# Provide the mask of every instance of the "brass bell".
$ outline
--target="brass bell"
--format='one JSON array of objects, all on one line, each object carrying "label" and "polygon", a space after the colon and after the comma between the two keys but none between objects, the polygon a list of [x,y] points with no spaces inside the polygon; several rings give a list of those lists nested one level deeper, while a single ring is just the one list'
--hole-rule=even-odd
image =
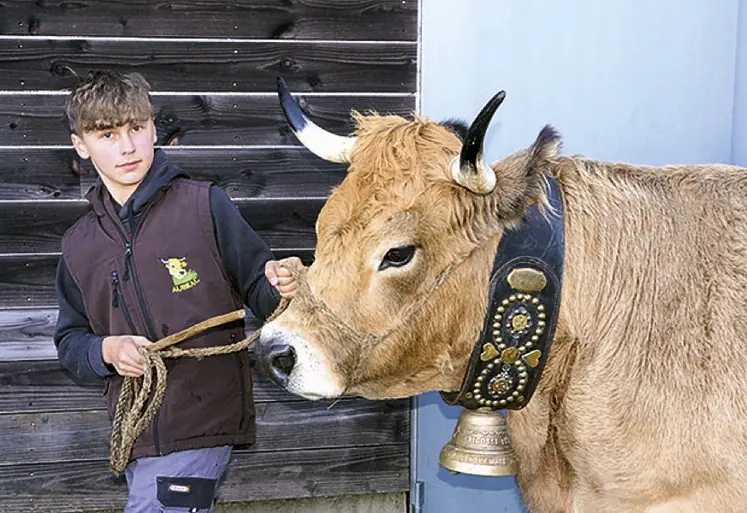
[{"label": "brass bell", "polygon": [[518,461],[512,449],[506,420],[503,414],[495,412],[488,408],[481,408],[477,410],[464,410],[461,414],[456,426],[451,440],[445,445],[440,454],[439,464],[451,472],[487,476],[503,476],[516,475],[518,471]]}]

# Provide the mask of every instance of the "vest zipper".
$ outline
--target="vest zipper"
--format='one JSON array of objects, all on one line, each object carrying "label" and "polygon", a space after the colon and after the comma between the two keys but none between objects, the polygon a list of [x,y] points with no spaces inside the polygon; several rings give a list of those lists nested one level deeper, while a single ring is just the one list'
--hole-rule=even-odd
[{"label": "vest zipper", "polygon": [[133,334],[137,332],[128,308],[123,294],[121,290],[118,271],[114,270],[111,274],[112,292],[112,307],[117,308],[121,306],[124,317],[128,327]]},{"label": "vest zipper", "polygon": [[155,342],[158,338],[151,315],[143,294],[142,289],[136,269],[135,263],[132,251],[132,247],[134,240],[134,236],[131,238],[127,238],[125,242],[126,248],[125,256],[126,280],[131,276],[133,280],[136,294],[140,308],[144,318],[148,335],[151,341]]},{"label": "vest zipper", "polygon": [[[133,253],[133,247],[134,241],[140,226],[140,222],[138,222],[133,233],[126,234],[120,225],[122,221],[118,222],[114,222],[122,238],[125,245],[125,274],[122,278],[126,281],[132,278],[136,295],[149,340],[153,342],[157,341],[157,336],[149,309],[145,301],[135,264]],[[162,456],[158,434],[158,430],[160,407],[155,414],[152,423],[152,428],[154,444],[154,448],[158,456]],[[146,216],[152,204],[151,202],[142,213],[141,220]]]}]

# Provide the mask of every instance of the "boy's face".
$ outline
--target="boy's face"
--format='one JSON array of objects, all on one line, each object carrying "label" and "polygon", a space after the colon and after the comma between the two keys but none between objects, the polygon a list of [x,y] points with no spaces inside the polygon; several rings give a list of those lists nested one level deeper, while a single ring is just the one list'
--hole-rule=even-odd
[{"label": "boy's face", "polygon": [[110,193],[118,203],[123,204],[143,180],[150,168],[154,157],[154,146],[156,139],[155,127],[151,119],[140,123],[131,123],[117,128],[88,132],[80,136],[75,134],[71,136],[74,147],[81,158],[86,159],[91,158],[92,162]]}]

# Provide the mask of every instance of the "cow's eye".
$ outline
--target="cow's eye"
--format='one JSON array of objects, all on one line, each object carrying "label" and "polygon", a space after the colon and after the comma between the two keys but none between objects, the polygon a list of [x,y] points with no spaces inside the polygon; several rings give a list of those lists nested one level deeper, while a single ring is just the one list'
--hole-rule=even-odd
[{"label": "cow's eye", "polygon": [[416,248],[414,245],[409,245],[392,248],[388,251],[382,260],[379,267],[379,272],[390,267],[400,267],[404,266],[410,262],[415,254]]}]

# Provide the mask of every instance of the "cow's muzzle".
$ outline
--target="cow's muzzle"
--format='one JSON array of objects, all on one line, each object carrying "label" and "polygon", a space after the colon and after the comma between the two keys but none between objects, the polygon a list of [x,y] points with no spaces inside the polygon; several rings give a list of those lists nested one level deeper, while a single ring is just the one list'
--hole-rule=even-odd
[{"label": "cow's muzzle", "polygon": [[256,349],[259,363],[262,372],[270,379],[281,387],[287,387],[290,375],[296,363],[296,353],[294,348],[286,342],[273,338],[269,338],[261,337]]}]

